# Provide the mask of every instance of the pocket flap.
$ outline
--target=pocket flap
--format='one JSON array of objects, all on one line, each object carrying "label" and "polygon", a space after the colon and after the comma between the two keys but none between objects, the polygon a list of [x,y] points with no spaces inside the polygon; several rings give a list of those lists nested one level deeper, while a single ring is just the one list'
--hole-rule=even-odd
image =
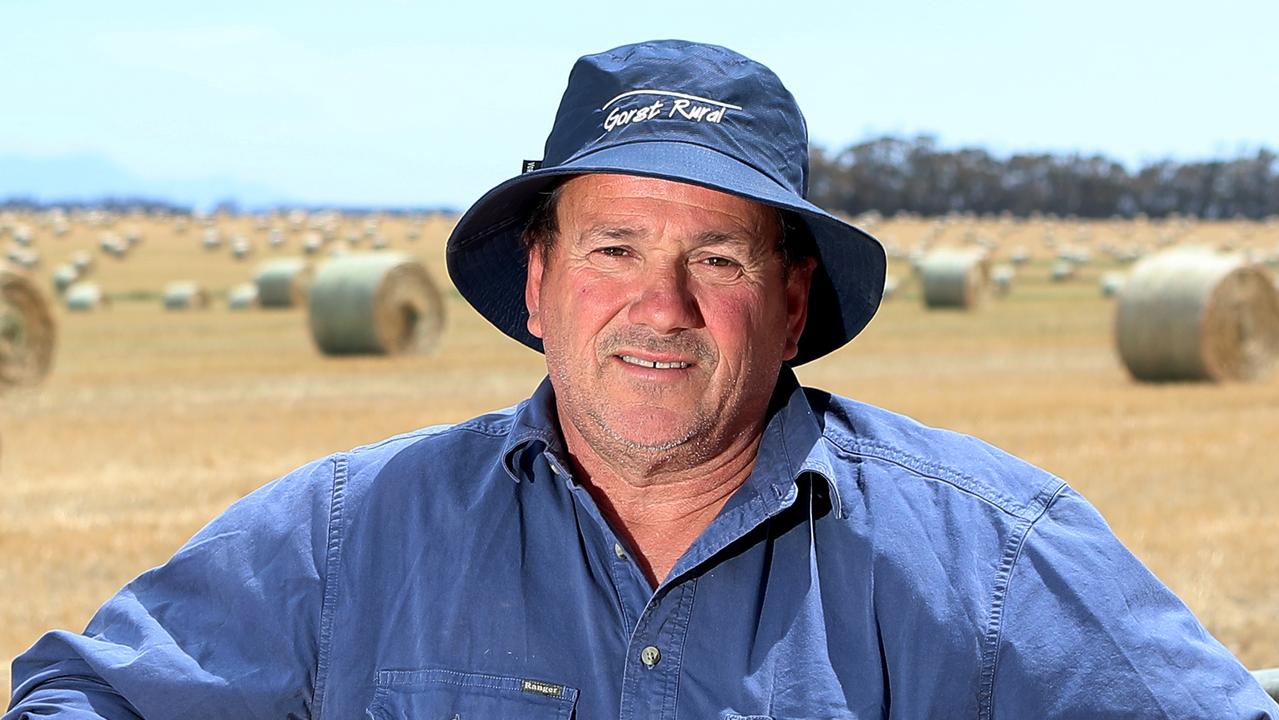
[{"label": "pocket flap", "polygon": [[379,720],[503,720],[521,718],[532,720],[570,719],[578,694],[577,689],[541,679],[512,677],[438,669],[418,670],[384,670],[377,673],[377,687],[368,715]]}]

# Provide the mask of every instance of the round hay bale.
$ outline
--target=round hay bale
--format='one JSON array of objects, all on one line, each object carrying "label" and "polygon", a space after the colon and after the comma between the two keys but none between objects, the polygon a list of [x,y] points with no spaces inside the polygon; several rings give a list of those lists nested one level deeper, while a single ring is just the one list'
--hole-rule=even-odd
[{"label": "round hay bale", "polygon": [[1120,293],[1114,330],[1119,355],[1134,379],[1151,381],[1172,380],[1260,380],[1269,373],[1279,352],[1279,293],[1265,271],[1245,263],[1240,256],[1222,255],[1203,249],[1174,249],[1150,256],[1136,265]]},{"label": "round hay bale", "polygon": [[46,377],[52,365],[56,341],[56,327],[50,306],[26,273],[0,265],[0,389],[22,385],[34,385]]},{"label": "round hay bale", "polygon": [[1117,272],[1108,272],[1103,274],[1100,280],[1100,286],[1103,298],[1111,298],[1117,296],[1122,289],[1126,281],[1126,277],[1123,273]]},{"label": "round hay bale", "polygon": [[929,308],[949,308],[972,309],[979,305],[988,287],[989,273],[986,255],[983,251],[972,249],[936,249],[921,259],[919,270],[925,306]]},{"label": "round hay bale", "polygon": [[883,300],[889,300],[896,294],[900,287],[900,280],[895,276],[891,275],[887,275],[885,279],[882,297]]},{"label": "round hay bale", "polygon": [[80,278],[80,273],[73,264],[65,264],[58,267],[55,271],[52,278],[55,291],[60,295],[64,294],[68,288]]},{"label": "round hay bale", "polygon": [[20,248],[12,248],[8,254],[8,260],[13,264],[29,270],[33,269],[39,266],[41,258],[38,252],[31,250],[24,250]]},{"label": "round hay bale", "polygon": [[73,284],[68,288],[65,294],[65,303],[68,310],[74,312],[89,312],[109,307],[110,303],[109,299],[97,283],[81,281]]},{"label": "round hay bale", "polygon": [[991,272],[991,282],[995,293],[1001,297],[1007,296],[1011,292],[1013,281],[1015,278],[1015,270],[1013,266],[1005,264],[1001,264],[993,268]]},{"label": "round hay bale", "polygon": [[243,283],[233,287],[228,291],[227,300],[228,308],[232,310],[246,310],[259,306],[259,299],[258,286],[254,283]]},{"label": "round hay bale", "polygon": [[83,274],[89,272],[93,266],[93,257],[88,251],[78,251],[71,256],[71,263],[79,273]]},{"label": "round hay bale", "polygon": [[441,296],[424,265],[410,256],[398,253],[354,254],[329,260],[317,272],[309,296],[308,314],[311,333],[318,348],[326,354],[378,353],[385,354],[428,350],[434,343],[444,326],[444,304]]},{"label": "round hay bale", "polygon": [[166,310],[202,309],[208,307],[208,293],[195,282],[187,281],[177,281],[169,284],[165,287],[163,295],[163,305]]},{"label": "round hay bale", "polygon": [[202,238],[202,244],[205,249],[211,251],[216,250],[221,246],[222,240],[216,228],[212,227],[208,227],[203,231]]},{"label": "round hay bale", "polygon": [[253,247],[245,237],[241,236],[235,236],[231,243],[231,249],[233,258],[240,260],[246,259],[253,251]]},{"label": "round hay bale", "polygon": [[305,254],[310,255],[317,253],[324,245],[324,240],[322,236],[313,232],[305,238],[303,245],[303,250]]},{"label": "round hay bale", "polygon": [[313,276],[311,264],[303,258],[288,258],[262,263],[254,279],[261,307],[291,307],[305,304]]},{"label": "round hay bale", "polygon": [[1053,264],[1051,275],[1052,282],[1065,282],[1070,280],[1074,277],[1076,267],[1074,263],[1068,260],[1061,260]]}]

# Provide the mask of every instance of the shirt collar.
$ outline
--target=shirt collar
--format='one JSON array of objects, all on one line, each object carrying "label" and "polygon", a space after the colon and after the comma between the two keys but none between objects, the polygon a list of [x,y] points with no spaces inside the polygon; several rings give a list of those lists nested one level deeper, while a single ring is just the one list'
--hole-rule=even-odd
[{"label": "shirt collar", "polygon": [[783,367],[770,406],[769,419],[764,430],[754,468],[748,481],[765,499],[794,500],[795,481],[808,472],[824,479],[829,489],[833,509],[837,517],[842,517],[842,508],[833,460],[823,439],[822,424],[814,412],[804,391],[790,367]]},{"label": "shirt collar", "polygon": [[[766,499],[782,501],[791,493],[797,479],[805,473],[814,473],[827,482],[836,516],[842,516],[839,490],[835,481],[834,463],[822,438],[822,427],[794,373],[789,367],[783,367],[770,404],[769,415],[753,471],[748,481]],[[562,456],[562,441],[558,426],[554,391],[548,376],[541,383],[530,398],[517,406],[510,432],[502,450],[503,466],[512,479],[518,482],[527,474],[527,451],[543,452],[547,450]]]},{"label": "shirt collar", "polygon": [[555,396],[549,377],[544,378],[531,397],[518,405],[514,415],[510,432],[502,450],[502,466],[514,481],[519,482],[524,474],[526,450],[532,448],[540,452],[548,449],[559,450],[562,446],[555,406]]}]

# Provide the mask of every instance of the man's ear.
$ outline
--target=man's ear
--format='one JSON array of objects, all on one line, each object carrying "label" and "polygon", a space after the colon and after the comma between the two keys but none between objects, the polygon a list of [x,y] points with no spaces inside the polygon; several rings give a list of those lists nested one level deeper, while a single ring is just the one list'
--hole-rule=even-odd
[{"label": "man's ear", "polygon": [[808,257],[789,268],[785,293],[787,306],[787,341],[782,359],[787,360],[793,359],[798,354],[798,342],[805,327],[808,308],[809,293],[816,264],[816,259]]},{"label": "man's ear", "polygon": [[527,329],[535,337],[542,338],[542,326],[540,314],[540,292],[544,267],[543,249],[536,245],[528,251],[528,266],[525,293],[525,301],[529,316],[527,322]]}]

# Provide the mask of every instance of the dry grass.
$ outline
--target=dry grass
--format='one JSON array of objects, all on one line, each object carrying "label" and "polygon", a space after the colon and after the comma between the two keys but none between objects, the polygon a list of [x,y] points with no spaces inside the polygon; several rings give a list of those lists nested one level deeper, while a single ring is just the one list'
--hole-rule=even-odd
[{"label": "dry grass", "polygon": [[[259,248],[247,263],[200,249],[198,227],[174,237],[167,223],[138,218],[116,226],[137,225],[147,237],[131,257],[119,262],[96,251],[98,231],[79,227],[62,240],[38,232],[44,278],[75,249],[95,247],[96,279],[118,299],[113,309],[89,315],[60,313],[61,342],[55,371],[42,387],[0,399],[0,493],[0,585],[9,590],[0,606],[0,658],[12,658],[49,627],[81,628],[98,605],[129,578],[167,558],[179,544],[232,501],[272,478],[314,457],[426,424],[457,420],[523,399],[543,375],[541,357],[507,340],[448,291],[448,330],[432,355],[389,358],[326,358],[312,348],[302,310],[228,313],[219,298],[209,311],[163,312],[158,293],[170,279],[191,277],[218,293],[251,277],[258,260],[277,255],[247,220],[236,220]],[[1123,540],[1196,611],[1209,628],[1251,667],[1279,665],[1279,542],[1274,535],[1279,491],[1279,377],[1256,385],[1141,385],[1130,382],[1110,344],[1113,308],[1096,286],[1104,264],[1088,265],[1073,284],[1051,284],[1042,226],[992,223],[946,227],[947,234],[991,233],[1008,248],[1024,244],[1040,256],[1022,271],[1012,296],[975,313],[924,311],[912,283],[884,308],[863,336],[839,353],[800,369],[803,381],[985,438],[1064,477],[1097,505]],[[403,220],[383,223],[392,246],[421,255],[439,282],[445,282],[442,245],[448,219],[430,219],[417,243],[405,241]],[[1223,223],[1180,231],[1223,243],[1240,236],[1256,247],[1279,248],[1279,228]],[[1090,241],[1150,242],[1169,227],[1095,224]],[[891,241],[908,246],[936,228],[928,221],[898,221],[876,229]],[[1056,233],[1073,241],[1074,223]],[[891,271],[908,274],[901,260]]]}]

